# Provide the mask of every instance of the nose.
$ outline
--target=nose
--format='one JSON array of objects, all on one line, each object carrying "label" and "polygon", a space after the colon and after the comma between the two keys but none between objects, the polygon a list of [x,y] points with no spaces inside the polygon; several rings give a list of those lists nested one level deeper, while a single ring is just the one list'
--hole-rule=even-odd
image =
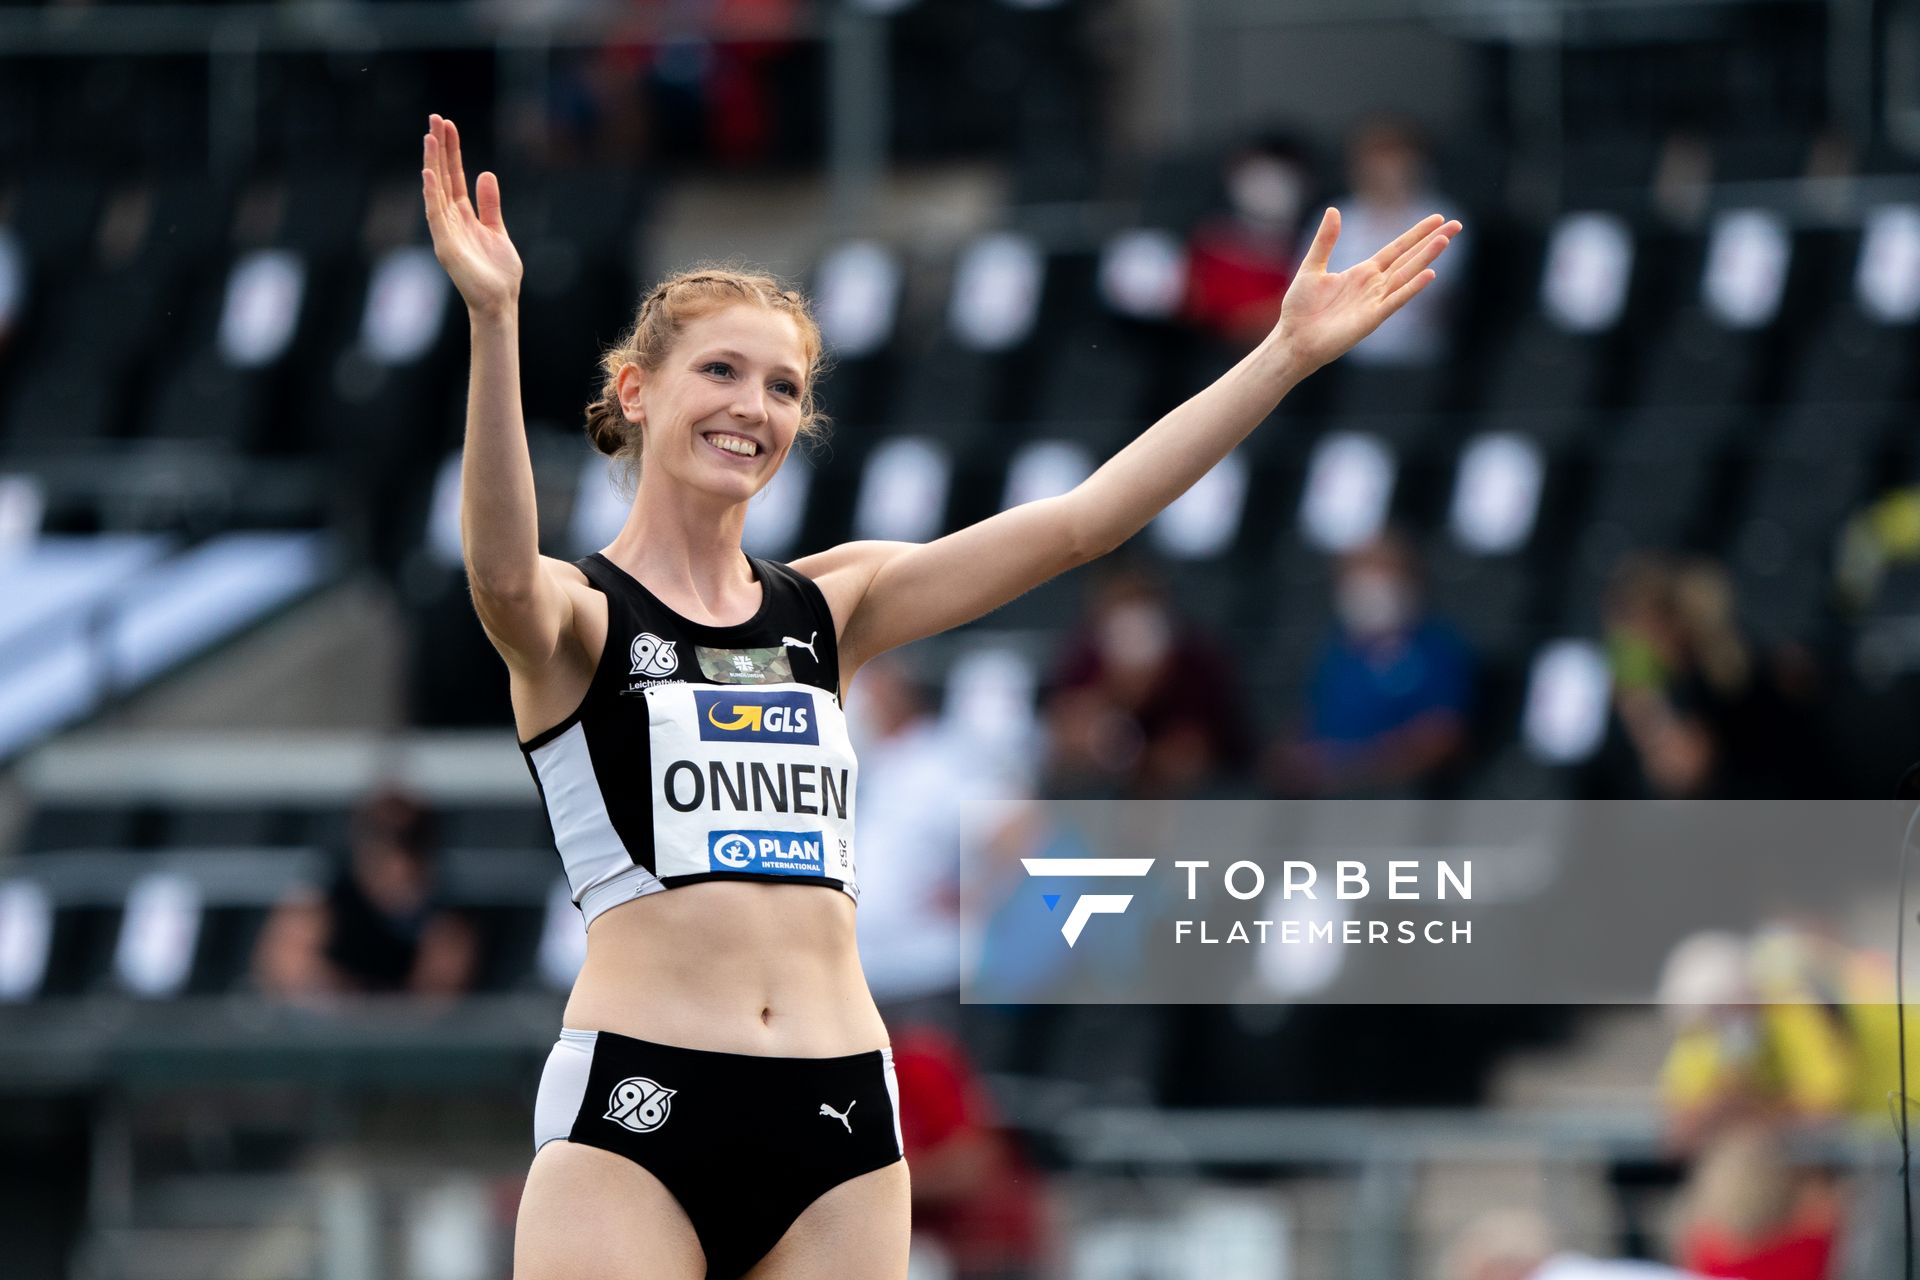
[{"label": "nose", "polygon": [[765,421],[768,415],[765,405],[766,391],[758,385],[743,380],[731,406],[731,415],[744,422],[758,423]]}]

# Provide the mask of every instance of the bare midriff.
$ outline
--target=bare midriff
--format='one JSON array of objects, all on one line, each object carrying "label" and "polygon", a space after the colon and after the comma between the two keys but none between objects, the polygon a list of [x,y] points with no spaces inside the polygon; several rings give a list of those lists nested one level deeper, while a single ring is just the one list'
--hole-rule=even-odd
[{"label": "bare midriff", "polygon": [[655,893],[606,910],[589,926],[586,958],[563,1016],[565,1027],[608,1031],[664,1044],[758,1056],[829,1057],[865,1052],[887,1046],[887,1032],[869,992],[855,944],[855,902],[838,889],[812,885],[709,881]]}]

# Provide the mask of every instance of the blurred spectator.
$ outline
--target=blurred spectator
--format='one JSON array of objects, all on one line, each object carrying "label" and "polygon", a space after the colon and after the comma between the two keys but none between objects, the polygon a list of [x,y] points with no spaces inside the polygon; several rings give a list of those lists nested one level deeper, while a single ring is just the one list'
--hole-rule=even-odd
[{"label": "blurred spectator", "polygon": [[1854,1116],[1881,1118],[1896,1082],[1898,1043],[1890,966],[1876,953],[1859,953],[1803,927],[1776,924],[1752,940],[1725,933],[1705,932],[1683,941],[1667,959],[1658,994],[1677,1031],[1661,1073],[1660,1090],[1672,1142],[1681,1151],[1698,1150],[1722,1134],[1756,1123],[1828,1122]]},{"label": "blurred spectator", "polygon": [[1694,129],[1682,127],[1672,131],[1662,140],[1652,177],[1650,200],[1653,207],[1676,227],[1693,228],[1703,223],[1713,192],[1713,155],[1706,138]]},{"label": "blurred spectator", "polygon": [[1497,1210],[1471,1221],[1449,1245],[1440,1267],[1440,1280],[1699,1280],[1687,1273],[1647,1262],[1603,1260],[1555,1249],[1553,1230],[1541,1215],[1527,1210]]},{"label": "blurred spectator", "polygon": [[994,758],[973,749],[933,714],[931,696],[898,655],[887,655],[861,667],[847,707],[860,763],[861,910],[858,916],[860,952],[870,988],[891,1023],[898,1017],[950,1025],[957,1003],[960,964],[959,929],[961,841],[970,825],[980,831],[1011,796],[1011,788],[994,770]]},{"label": "blurred spectator", "polygon": [[1647,552],[1623,559],[1608,584],[1603,612],[1612,675],[1617,732],[1601,767],[1608,795],[1686,797],[1826,793],[1818,724],[1809,696],[1818,683],[1818,670],[1803,650],[1790,646],[1762,661],[1739,631],[1731,586],[1723,569],[1711,561],[1676,562]]},{"label": "blurred spectator", "polygon": [[1800,1173],[1789,1165],[1778,1138],[1761,1129],[1748,1128],[1733,1131],[1716,1140],[1700,1161],[1684,1193],[1678,1253],[1682,1264],[1699,1275],[1734,1280],[1831,1280],[1839,1232],[1839,1208],[1825,1180]]},{"label": "blurred spectator", "polygon": [[[1348,176],[1353,190],[1332,202],[1341,211],[1341,232],[1327,268],[1335,273],[1357,264],[1432,212],[1458,217],[1459,210],[1452,201],[1432,188],[1423,146],[1409,124],[1382,118],[1362,127],[1351,139],[1348,150]],[[1464,274],[1461,259],[1453,259],[1444,273],[1344,357],[1363,364],[1415,365],[1437,362],[1444,354],[1452,295]],[[1463,244],[1457,236],[1449,254],[1463,253]]]},{"label": "blurred spectator", "polygon": [[1686,640],[1676,569],[1663,558],[1642,554],[1627,558],[1616,569],[1607,587],[1603,610],[1619,734],[1614,739],[1630,747],[1639,778],[1630,792],[1667,797],[1711,795],[1720,758],[1720,745],[1712,718],[1713,691]]},{"label": "blurred spectator", "polygon": [[806,105],[777,102],[780,64],[796,47],[785,35],[796,24],[796,0],[676,0],[665,8],[679,34],[656,40],[618,34],[562,70],[549,104],[552,142],[557,156],[623,165],[642,155],[658,160],[748,166],[780,159],[784,108]]},{"label": "blurred spectator", "polygon": [[1087,612],[1069,642],[1042,704],[1049,734],[1048,780],[1053,794],[1117,794],[1136,797],[1193,794],[1242,769],[1250,739],[1244,719],[1245,698],[1234,665],[1212,639],[1176,615],[1160,580],[1138,566],[1113,571],[1095,586]]},{"label": "blurred spectator", "polygon": [[1680,564],[1676,572],[1675,600],[1682,637],[1707,689],[1712,717],[1720,738],[1723,759],[1715,794],[1721,796],[1825,795],[1832,794],[1816,704],[1823,675],[1811,651],[1796,642],[1761,653],[1740,632],[1731,580],[1722,566],[1708,559]]},{"label": "blurred spectator", "polygon": [[1192,231],[1187,246],[1186,293],[1182,308],[1183,318],[1196,327],[1237,346],[1252,348],[1274,327],[1296,263],[1302,215],[1315,184],[1305,151],[1281,138],[1266,138],[1237,149],[1227,161],[1223,179],[1229,202],[1228,210],[1203,220]]},{"label": "blurred spectator", "polygon": [[289,999],[308,1000],[340,993],[407,992],[418,994],[456,994],[469,988],[476,963],[476,941],[470,922],[444,908],[437,899],[435,834],[431,814],[403,792],[384,790],[369,798],[352,817],[349,853],[324,891],[302,890],[281,901],[265,925],[255,953],[255,975],[263,991]]},{"label": "blurred spectator", "polygon": [[1337,626],[1317,662],[1308,693],[1307,722],[1301,736],[1281,744],[1269,759],[1272,781],[1284,794],[1313,795],[1404,789],[1434,782],[1465,750],[1473,690],[1473,655],[1453,627],[1425,609],[1415,554],[1399,535],[1388,533],[1343,555],[1334,581]]},{"label": "blurred spectator", "polygon": [[892,1041],[904,1151],[912,1171],[912,1217],[917,1246],[930,1239],[959,1278],[1036,1276],[1045,1253],[1046,1219],[1044,1183],[1000,1124],[993,1104],[960,1043],[940,1032],[923,1028],[894,1033]]},{"label": "blurred spectator", "polygon": [[1842,601],[1855,613],[1869,615],[1883,610],[1910,615],[1920,597],[1920,484],[1893,488],[1850,517],[1842,533],[1837,560],[1836,582]]}]

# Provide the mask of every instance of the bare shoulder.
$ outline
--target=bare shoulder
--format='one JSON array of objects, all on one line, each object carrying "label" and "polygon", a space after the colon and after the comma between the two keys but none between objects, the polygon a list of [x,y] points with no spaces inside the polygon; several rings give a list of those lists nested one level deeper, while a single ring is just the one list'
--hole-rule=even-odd
[{"label": "bare shoulder", "polygon": [[484,631],[516,677],[538,680],[553,667],[579,667],[584,653],[596,651],[606,628],[606,611],[584,573],[574,564],[548,556],[539,557],[536,587],[530,597],[510,601],[489,596],[476,585],[471,595]]},{"label": "bare shoulder", "polygon": [[597,653],[605,634],[607,619],[604,597],[593,585],[577,564],[551,556],[541,555],[540,562],[543,570],[564,592],[570,604],[571,633],[578,648],[584,653]]},{"label": "bare shoulder", "polygon": [[545,662],[528,662],[508,649],[501,649],[509,670],[510,694],[517,732],[522,741],[529,741],[570,714],[585,696],[606,641],[609,620],[604,595],[594,588],[577,564],[543,555],[540,560],[542,573],[564,602],[557,640]]},{"label": "bare shoulder", "polygon": [[870,655],[863,646],[855,619],[877,573],[889,560],[915,544],[891,541],[864,540],[845,543],[791,562],[790,568],[815,581],[827,603],[833,620],[840,654],[843,701],[854,676]]},{"label": "bare shoulder", "polygon": [[544,554],[540,556],[541,568],[557,581],[569,587],[577,586],[584,590],[591,591],[592,587],[585,573],[575,563]]},{"label": "bare shoulder", "polygon": [[823,576],[843,574],[851,570],[868,569],[885,559],[891,551],[911,544],[877,540],[857,540],[843,543],[792,561],[790,567],[817,581]]},{"label": "bare shoulder", "polygon": [[892,556],[911,544],[876,540],[861,540],[847,542],[791,562],[792,569],[814,581],[826,597],[838,627],[844,629],[847,619],[858,606],[875,573]]}]

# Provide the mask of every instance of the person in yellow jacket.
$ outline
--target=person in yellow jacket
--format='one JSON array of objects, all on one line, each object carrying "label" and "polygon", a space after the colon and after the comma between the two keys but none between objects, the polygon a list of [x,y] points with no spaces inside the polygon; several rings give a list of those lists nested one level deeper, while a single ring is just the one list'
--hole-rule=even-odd
[{"label": "person in yellow jacket", "polygon": [[1898,1035],[1892,966],[1882,954],[1856,951],[1804,927],[1783,925],[1766,928],[1750,941],[1725,933],[1697,934],[1676,948],[1662,977],[1661,998],[1679,1026],[1659,1078],[1660,1093],[1677,1146],[1689,1150],[1733,1122],[1752,1119],[1813,1121],[1887,1117],[1898,1089]]}]

